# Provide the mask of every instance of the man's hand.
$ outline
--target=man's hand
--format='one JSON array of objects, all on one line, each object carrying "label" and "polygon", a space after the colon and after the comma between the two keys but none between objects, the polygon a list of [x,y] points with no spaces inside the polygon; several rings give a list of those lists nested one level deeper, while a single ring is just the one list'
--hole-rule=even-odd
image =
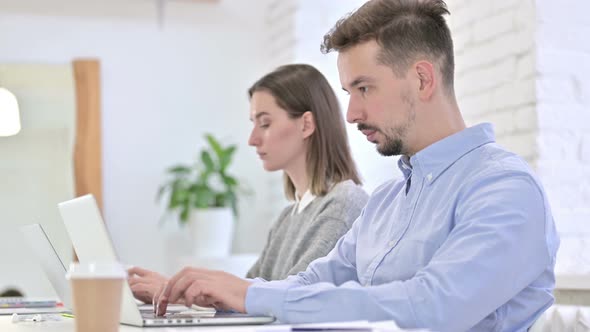
[{"label": "man's hand", "polygon": [[163,286],[167,282],[167,278],[160,274],[155,272],[137,267],[133,267],[128,270],[128,282],[135,298],[147,304],[152,303],[154,296]]},{"label": "man's hand", "polygon": [[225,272],[186,267],[170,279],[159,291],[154,298],[154,310],[157,315],[162,316],[166,313],[166,308],[169,303],[177,303],[182,302],[189,307],[193,304],[205,307],[212,307],[218,310],[233,310],[244,313],[245,311],[245,298],[250,282]]}]

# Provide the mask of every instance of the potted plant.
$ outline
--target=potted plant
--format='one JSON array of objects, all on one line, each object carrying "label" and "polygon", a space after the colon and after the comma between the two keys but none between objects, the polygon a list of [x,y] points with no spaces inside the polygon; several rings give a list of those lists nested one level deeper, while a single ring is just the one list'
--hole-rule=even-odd
[{"label": "potted plant", "polygon": [[233,155],[236,149],[235,144],[224,147],[210,134],[205,135],[208,146],[201,150],[199,159],[193,165],[177,165],[170,167],[167,171],[169,178],[160,188],[157,195],[158,200],[164,200],[166,204],[167,215],[178,216],[178,221],[191,229],[194,253],[199,256],[226,256],[230,254],[234,225],[234,219],[237,215],[237,200],[238,180],[233,176],[228,174],[227,170],[232,161]]}]

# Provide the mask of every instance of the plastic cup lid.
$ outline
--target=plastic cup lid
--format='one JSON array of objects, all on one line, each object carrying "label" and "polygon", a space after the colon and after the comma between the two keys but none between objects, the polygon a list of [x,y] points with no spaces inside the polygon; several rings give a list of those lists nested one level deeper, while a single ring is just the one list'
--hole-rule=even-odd
[{"label": "plastic cup lid", "polygon": [[127,273],[123,265],[117,262],[89,262],[87,263],[71,263],[68,271],[66,275],[66,279],[77,279],[102,278],[106,279],[113,278],[127,279]]}]

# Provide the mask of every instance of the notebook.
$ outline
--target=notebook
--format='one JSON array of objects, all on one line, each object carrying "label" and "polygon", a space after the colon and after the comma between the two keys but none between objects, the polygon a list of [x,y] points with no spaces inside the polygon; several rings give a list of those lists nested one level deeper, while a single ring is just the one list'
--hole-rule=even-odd
[{"label": "notebook", "polygon": [[[117,257],[94,197],[90,195],[86,195],[58,204],[59,211],[79,259],[82,262],[118,262]],[[267,316],[252,316],[247,314],[206,312],[202,313],[168,313],[163,317],[158,317],[149,312],[140,312],[129,286],[126,282],[123,291],[123,298],[121,316],[121,323],[136,326],[158,326],[213,325],[242,325],[265,324],[273,322],[275,317]]]},{"label": "notebook", "polygon": [[0,308],[47,308],[56,307],[58,303],[56,300],[46,299],[40,299],[21,297],[0,297]]}]

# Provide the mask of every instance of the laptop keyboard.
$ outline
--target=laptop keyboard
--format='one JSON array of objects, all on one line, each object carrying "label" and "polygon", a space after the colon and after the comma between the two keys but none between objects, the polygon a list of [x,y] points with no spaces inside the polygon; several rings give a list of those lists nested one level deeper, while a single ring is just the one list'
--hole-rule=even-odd
[{"label": "laptop keyboard", "polygon": [[164,317],[156,315],[152,312],[141,311],[142,318],[147,319],[188,319],[197,317],[202,318],[210,317],[214,317],[216,313],[214,312],[204,312],[200,311],[190,310],[191,311],[175,312],[167,312]]}]

